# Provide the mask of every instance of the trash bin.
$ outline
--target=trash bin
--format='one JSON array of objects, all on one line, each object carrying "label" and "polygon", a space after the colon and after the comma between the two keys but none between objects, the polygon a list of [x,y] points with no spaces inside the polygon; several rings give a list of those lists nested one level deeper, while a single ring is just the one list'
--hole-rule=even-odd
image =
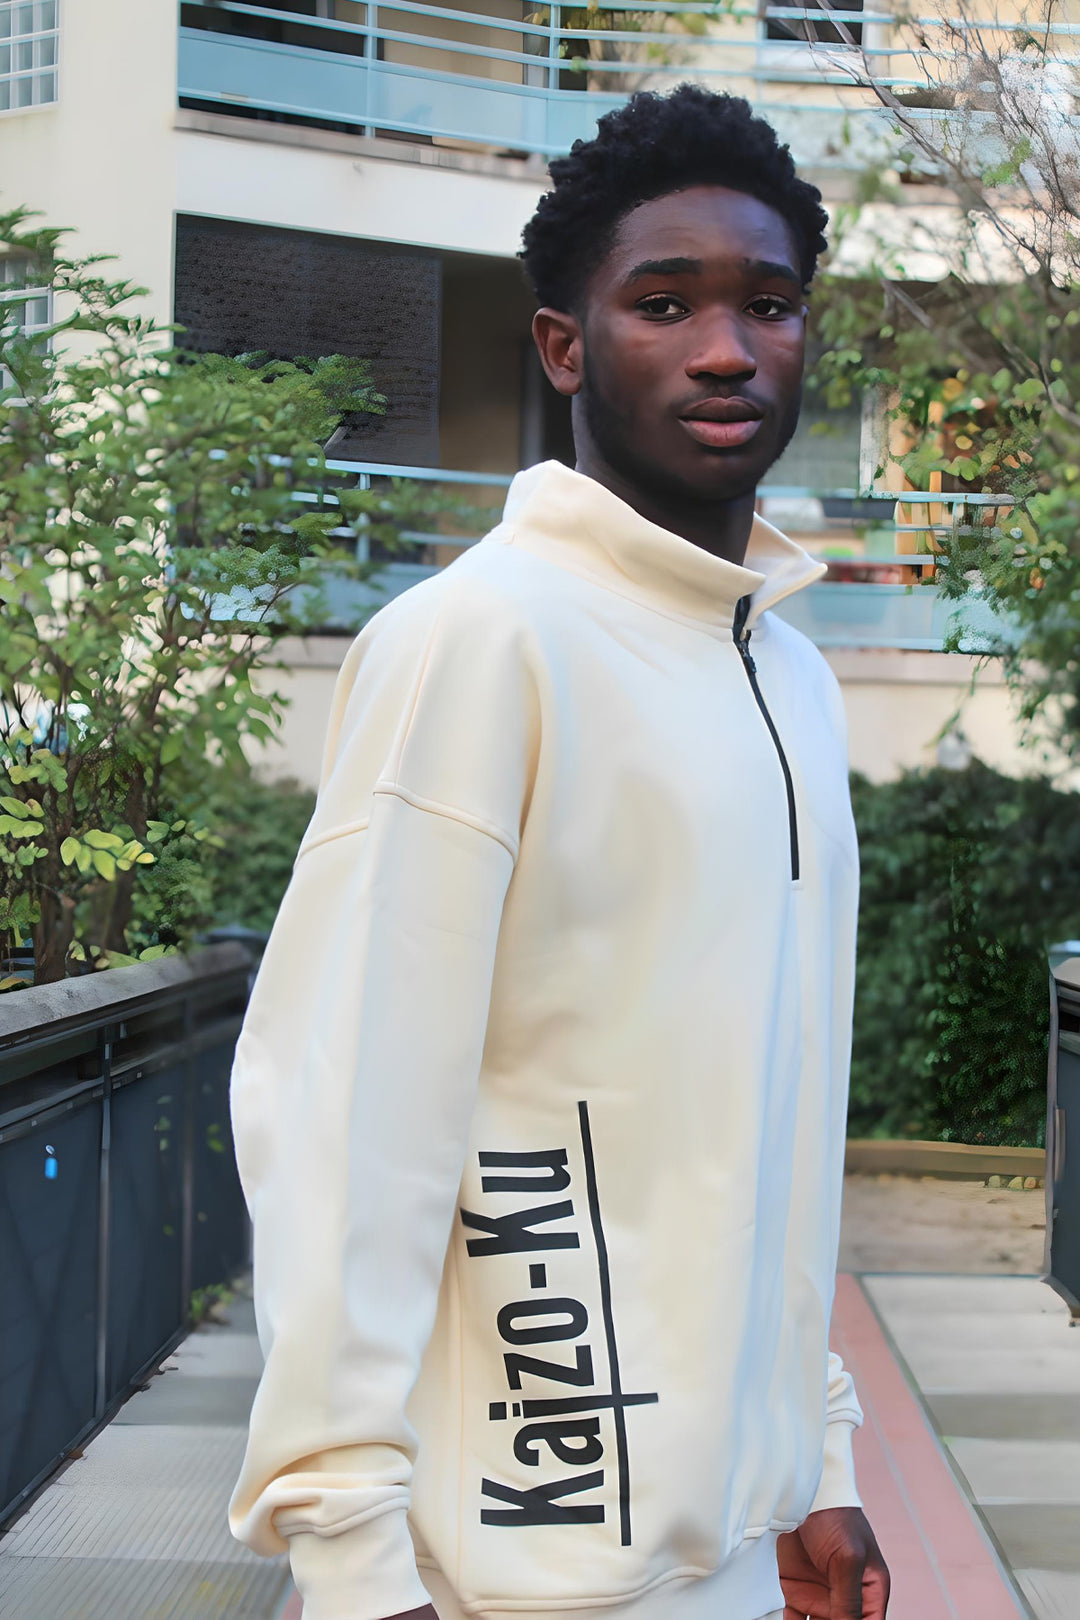
[{"label": "trash bin", "polygon": [[1080,956],[1074,956],[1053,966],[1048,1071],[1045,1279],[1070,1305],[1074,1320],[1080,1319]]}]

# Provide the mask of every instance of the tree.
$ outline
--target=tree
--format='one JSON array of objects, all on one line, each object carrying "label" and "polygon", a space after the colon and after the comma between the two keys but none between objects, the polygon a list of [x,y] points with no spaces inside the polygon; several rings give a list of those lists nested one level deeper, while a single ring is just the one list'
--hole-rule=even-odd
[{"label": "tree", "polygon": [[[963,0],[935,22],[895,19],[905,72],[915,63],[926,83],[904,91],[892,88],[884,58],[869,56],[828,0],[820,3],[843,40],[850,79],[875,99],[894,132],[894,172],[863,175],[857,201],[839,220],[840,235],[865,226],[872,203],[899,201],[898,174],[937,181],[953,197],[952,224],[944,241],[938,224],[905,210],[903,243],[869,232],[874,250],[865,275],[824,277],[817,323],[826,348],[816,379],[834,405],[872,387],[888,400],[896,426],[892,453],[915,488],[1000,494],[983,516],[936,537],[943,552],[936,583],[954,599],[977,587],[1000,614],[1003,630],[984,649],[1002,659],[1029,719],[1037,718],[1070,755],[1080,754],[1080,139],[1073,110],[1077,76],[1054,2],[1005,19],[974,15]],[[919,247],[945,254],[951,267],[943,280],[920,284],[907,279],[904,264]]]},{"label": "tree", "polygon": [[[73,958],[104,966],[124,959],[136,884],[170,840],[213,837],[210,820],[170,814],[177,802],[196,803],[210,765],[242,762],[244,745],[272,737],[284,700],[257,687],[256,675],[275,665],[280,640],[319,622],[319,580],[332,568],[363,577],[378,566],[355,563],[355,541],[360,532],[390,545],[401,526],[432,503],[403,484],[373,492],[327,472],[321,446],[346,413],[385,410],[366,363],[338,356],[289,363],[186,353],[168,346],[171,335],[131,309],[142,290],[104,275],[100,260],[66,256],[62,232],[34,228],[25,209],[0,217],[0,251],[15,270],[0,307],[0,645],[0,934],[17,944],[30,932],[39,983],[62,978]],[[49,288],[56,312],[27,336],[25,298],[30,287]]]}]

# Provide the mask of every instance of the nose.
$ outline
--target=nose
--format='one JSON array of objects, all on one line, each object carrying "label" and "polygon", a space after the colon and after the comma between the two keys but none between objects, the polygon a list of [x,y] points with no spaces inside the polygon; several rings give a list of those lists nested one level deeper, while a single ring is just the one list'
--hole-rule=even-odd
[{"label": "nose", "polygon": [[685,362],[685,370],[688,377],[714,376],[729,379],[735,378],[750,379],[756,374],[757,362],[748,344],[743,324],[737,314],[724,312],[714,315],[704,329],[696,323],[700,340],[692,354]]}]

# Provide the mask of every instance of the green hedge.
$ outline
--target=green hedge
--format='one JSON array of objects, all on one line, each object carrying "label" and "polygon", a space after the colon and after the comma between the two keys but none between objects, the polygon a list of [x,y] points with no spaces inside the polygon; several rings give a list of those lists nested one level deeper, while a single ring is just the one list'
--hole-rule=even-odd
[{"label": "green hedge", "polygon": [[196,936],[215,926],[239,925],[268,933],[287,885],[296,853],[314,808],[315,794],[291,781],[265,783],[248,772],[209,769],[200,802],[173,806],[176,816],[190,818],[189,828],[160,847],[155,865],[146,868],[136,896],[135,915],[130,933],[136,950],[152,944],[188,946]]},{"label": "green hedge", "polygon": [[1043,778],[1012,779],[975,762],[962,771],[936,769],[907,773],[894,783],[874,784],[856,775],[851,784],[861,849],[862,883],[849,1134],[910,1137],[992,1144],[1042,1145],[1044,1132],[1049,943],[1080,933],[1080,795],[1057,791]]}]

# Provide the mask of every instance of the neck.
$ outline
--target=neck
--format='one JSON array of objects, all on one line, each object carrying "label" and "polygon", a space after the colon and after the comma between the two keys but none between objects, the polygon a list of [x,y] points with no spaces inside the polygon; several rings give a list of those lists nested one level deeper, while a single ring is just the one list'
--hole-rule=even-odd
[{"label": "neck", "polygon": [[583,447],[576,461],[576,470],[604,486],[647,520],[683,538],[714,556],[738,565],[743,566],[754,518],[756,490],[731,499],[708,501],[640,488],[608,464],[591,446]]}]

